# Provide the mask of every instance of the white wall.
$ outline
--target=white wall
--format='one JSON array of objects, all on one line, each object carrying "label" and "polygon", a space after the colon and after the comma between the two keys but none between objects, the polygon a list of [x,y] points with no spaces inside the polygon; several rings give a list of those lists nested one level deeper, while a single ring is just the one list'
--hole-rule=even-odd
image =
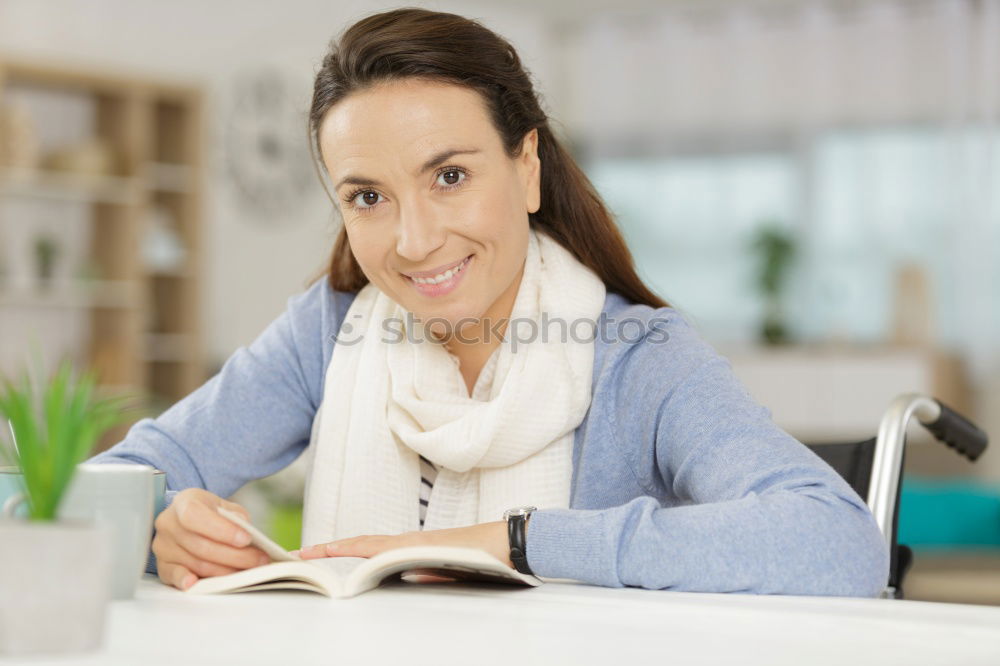
[{"label": "white wall", "polygon": [[[286,74],[302,113],[301,123],[289,131],[305,144],[305,115],[311,95],[312,78],[331,38],[360,17],[400,5],[359,1],[284,0],[280,2],[177,0],[95,0],[83,3],[70,0],[1,0],[0,5],[0,53],[11,57],[43,59],[202,83],[207,91],[207,168],[202,306],[207,357],[212,362],[221,362],[239,346],[247,344],[284,309],[287,298],[301,290],[308,276],[322,265],[336,236],[332,208],[315,175],[308,171],[311,185],[299,206],[293,206],[271,224],[249,223],[226,180],[222,141],[230,116],[232,85],[237,76],[267,68]],[[543,25],[529,10],[508,8],[498,3],[409,3],[476,18],[512,41],[527,65],[543,81],[549,69]]]},{"label": "white wall", "polygon": [[[964,0],[919,2],[907,3],[840,3],[835,0],[731,2],[636,0],[587,0],[585,10],[575,0],[468,0],[411,3],[477,18],[512,41],[535,78],[554,118],[578,137],[613,142],[623,134],[653,137],[802,131],[813,126],[896,120],[963,120],[996,117],[996,97],[981,94],[994,60],[988,50],[972,49],[982,38],[961,12],[977,5]],[[217,363],[251,340],[285,308],[285,302],[324,261],[334,237],[332,206],[311,174],[308,194],[269,227],[249,224],[224,175],[221,138],[230,122],[231,86],[238,75],[267,68],[285,73],[303,114],[308,106],[313,75],[330,39],[357,18],[395,5],[365,1],[103,0],[0,0],[0,54],[55,60],[201,82],[208,92],[208,178],[205,207],[204,319],[208,358]],[[990,370],[981,397],[989,431],[999,429],[1000,379]],[[998,320],[995,293],[969,289],[967,311]],[[703,3],[725,19],[685,19],[682,14]],[[634,9],[631,20],[613,21],[593,11]],[[794,8],[791,21],[780,13],[751,10],[782,5]],[[844,21],[834,7],[867,7]],[[944,49],[945,43],[970,45],[967,49]]]}]

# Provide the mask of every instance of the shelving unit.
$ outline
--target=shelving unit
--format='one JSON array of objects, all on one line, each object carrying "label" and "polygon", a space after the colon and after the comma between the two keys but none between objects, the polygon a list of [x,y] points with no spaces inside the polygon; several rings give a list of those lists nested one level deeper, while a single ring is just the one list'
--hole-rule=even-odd
[{"label": "shelving unit", "polygon": [[[90,136],[111,149],[114,167],[105,172],[57,170],[43,160],[31,166],[13,166],[0,152],[0,262],[17,263],[12,255],[21,252],[21,274],[6,274],[0,284],[0,344],[4,344],[4,331],[32,328],[34,319],[60,312],[76,312],[86,323],[86,334],[79,337],[70,353],[80,365],[95,369],[102,387],[141,395],[149,416],[191,392],[205,380],[198,302],[200,291],[202,165],[202,95],[199,87],[163,81],[139,74],[127,75],[0,58],[0,104],[36,95],[71,98],[74,108],[85,109]],[[31,269],[31,245],[14,246],[3,238],[30,235],[24,228],[38,216],[60,217],[61,207],[77,207],[84,222],[88,229],[75,231],[86,241],[79,264],[60,278],[43,282]],[[181,265],[153,268],[143,259],[144,242],[151,230],[150,215],[158,210],[185,252]],[[0,358],[0,372],[19,373],[29,360],[28,349],[13,348]],[[60,134],[51,114],[37,113],[30,118],[44,146],[46,133]],[[103,449],[121,439],[131,422],[110,433],[99,445]],[[18,214],[16,206],[26,203],[43,212],[49,206],[52,213]]]}]

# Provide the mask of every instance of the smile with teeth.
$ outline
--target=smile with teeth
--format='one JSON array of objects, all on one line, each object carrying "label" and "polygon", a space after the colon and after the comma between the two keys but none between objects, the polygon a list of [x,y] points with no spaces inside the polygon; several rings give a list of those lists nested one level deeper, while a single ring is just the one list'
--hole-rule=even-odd
[{"label": "smile with teeth", "polygon": [[419,284],[438,284],[447,280],[463,270],[468,263],[472,255],[469,256],[459,265],[445,272],[431,278],[410,277],[410,279]]}]

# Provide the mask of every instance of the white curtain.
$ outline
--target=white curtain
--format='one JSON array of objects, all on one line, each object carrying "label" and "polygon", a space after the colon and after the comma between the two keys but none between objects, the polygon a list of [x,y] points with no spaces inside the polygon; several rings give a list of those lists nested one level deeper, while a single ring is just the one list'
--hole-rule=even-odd
[{"label": "white curtain", "polygon": [[946,120],[950,131],[948,170],[951,176],[948,190],[955,215],[955,300],[956,337],[966,354],[971,369],[979,384],[1000,387],[996,380],[1000,372],[1000,126],[1000,2],[949,2],[943,8],[948,24],[948,46],[947,59],[952,87],[947,93],[950,103]]},{"label": "white curtain", "polygon": [[[866,342],[884,341],[891,322],[893,272],[901,261],[918,260],[932,277],[937,342],[962,354],[982,402],[977,410],[988,426],[1000,430],[1000,190],[1000,2],[968,0],[875,0],[861,4],[825,0],[794,3],[690,3],[623,18],[607,15],[582,17],[563,30],[566,67],[555,112],[570,130],[612,202],[638,253],[660,247],[671,262],[684,260],[668,252],[700,233],[685,193],[668,192],[650,173],[680,168],[699,156],[731,170],[733,155],[755,155],[763,165],[780,158],[796,176],[773,182],[790,182],[791,194],[774,201],[794,200],[792,227],[799,231],[803,247],[792,304],[798,332],[807,339],[842,338]],[[750,222],[736,220],[712,233],[716,254],[696,280],[700,284],[747,281],[746,267],[726,260],[745,237],[726,233]],[[639,266],[660,287],[666,297],[687,305],[697,315],[706,290],[688,292],[681,278],[647,256]],[[729,304],[734,319],[746,309],[733,303],[734,288],[703,310],[708,331],[749,333],[747,321],[712,319]]]}]

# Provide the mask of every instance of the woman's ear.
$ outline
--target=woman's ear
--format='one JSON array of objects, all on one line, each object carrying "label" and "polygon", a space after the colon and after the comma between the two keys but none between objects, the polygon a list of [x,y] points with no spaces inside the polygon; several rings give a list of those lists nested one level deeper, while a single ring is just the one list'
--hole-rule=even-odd
[{"label": "woman's ear", "polygon": [[522,143],[521,153],[518,159],[518,166],[523,179],[527,212],[534,213],[540,209],[540,174],[541,166],[538,154],[538,135],[537,128],[533,128],[526,134]]}]

